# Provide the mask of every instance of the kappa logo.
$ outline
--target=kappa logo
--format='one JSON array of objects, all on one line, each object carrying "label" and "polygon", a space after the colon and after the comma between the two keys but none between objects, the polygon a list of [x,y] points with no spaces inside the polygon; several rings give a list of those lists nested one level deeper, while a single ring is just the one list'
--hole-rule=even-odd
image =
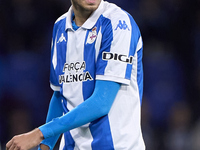
[{"label": "kappa logo", "polygon": [[124,20],[122,24],[122,21],[120,19],[119,22],[116,28],[114,29],[117,30],[119,28],[124,30],[128,29],[130,31],[129,27],[128,26]]},{"label": "kappa logo", "polygon": [[66,38],[65,38],[63,33],[62,32],[61,36],[57,42],[58,43],[65,41],[66,43]]},{"label": "kappa logo", "polygon": [[95,27],[92,29],[93,30],[89,32],[86,44],[92,44],[95,40],[97,36],[97,30],[96,32],[97,28],[98,27]]}]

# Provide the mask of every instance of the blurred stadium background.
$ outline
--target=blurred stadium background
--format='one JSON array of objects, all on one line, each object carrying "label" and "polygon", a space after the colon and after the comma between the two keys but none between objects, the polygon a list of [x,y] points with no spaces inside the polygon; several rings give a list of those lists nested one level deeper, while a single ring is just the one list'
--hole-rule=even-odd
[{"label": "blurred stadium background", "polygon": [[[194,0],[108,0],[114,2],[127,11],[133,16],[140,28],[143,37],[144,47],[144,55],[143,59],[144,65],[144,95],[142,107],[142,127],[147,150],[200,150],[200,47],[200,0]],[[0,0],[0,101],[0,144],[3,150],[6,142],[13,136],[30,130],[39,126],[44,123],[48,107],[52,92],[49,86],[49,70],[51,37],[54,21],[61,15],[67,11],[70,5],[70,0]]]}]

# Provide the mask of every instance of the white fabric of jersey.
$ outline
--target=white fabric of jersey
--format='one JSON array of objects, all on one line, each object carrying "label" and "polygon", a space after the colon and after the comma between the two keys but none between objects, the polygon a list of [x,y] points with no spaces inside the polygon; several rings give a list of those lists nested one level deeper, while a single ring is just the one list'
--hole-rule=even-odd
[{"label": "white fabric of jersey", "polygon": [[72,7],[55,22],[52,41],[50,82],[51,88],[55,91],[60,91],[64,97],[63,102],[63,108],[66,113],[74,108],[85,100],[90,97],[94,89],[95,80],[105,80],[117,82],[122,84],[108,115],[88,124],[65,133],[61,141],[60,149],[69,150],[144,150],[145,146],[143,141],[140,122],[140,117],[143,88],[143,78],[142,57],[143,45],[141,35],[138,27],[133,18],[126,12],[114,4],[102,0],[98,8],[79,29],[75,31],[73,30],[71,21],[72,13]]}]

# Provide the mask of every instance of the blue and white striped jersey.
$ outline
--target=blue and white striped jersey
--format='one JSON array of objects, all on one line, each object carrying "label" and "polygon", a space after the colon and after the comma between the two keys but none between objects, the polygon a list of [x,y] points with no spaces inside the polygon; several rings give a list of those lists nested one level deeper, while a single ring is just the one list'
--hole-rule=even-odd
[{"label": "blue and white striped jersey", "polygon": [[69,150],[144,150],[145,148],[141,131],[140,118],[141,102],[143,90],[143,79],[142,56],[143,45],[141,35],[138,27],[133,18],[126,12],[115,5],[102,0],[98,8],[81,27],[74,31],[72,27],[72,7],[70,7],[69,11],[60,17],[54,24],[51,55],[51,63],[50,82],[51,88],[55,91],[60,91],[64,97],[63,102],[63,106],[65,113],[71,110],[88,98],[93,93],[95,80],[105,80],[117,82],[122,84],[108,115],[88,124],[65,133],[62,141],[65,146],[61,146],[62,149]]}]

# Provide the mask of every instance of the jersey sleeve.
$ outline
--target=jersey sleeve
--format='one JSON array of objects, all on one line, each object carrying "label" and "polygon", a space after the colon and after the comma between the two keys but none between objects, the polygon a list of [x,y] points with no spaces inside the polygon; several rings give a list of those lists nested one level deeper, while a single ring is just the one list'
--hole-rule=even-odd
[{"label": "jersey sleeve", "polygon": [[97,81],[95,85],[95,88],[93,93],[89,98],[79,105],[61,117],[53,119],[53,120],[39,127],[39,128],[43,134],[44,138],[46,139],[57,135],[73,129],[79,127],[95,120],[103,116],[107,115],[110,110],[111,107],[120,88],[120,84],[114,82],[102,81]]},{"label": "jersey sleeve", "polygon": [[137,25],[131,16],[125,12],[121,13],[121,12],[112,16],[114,16],[115,17],[106,18],[104,22],[105,26],[102,26],[102,35],[101,48],[100,48],[97,60],[96,68],[96,79],[99,80],[107,80],[117,82],[124,84],[130,84],[130,80],[132,72],[132,69],[137,69],[136,62],[136,49],[138,41],[139,41],[140,33],[139,29]]},{"label": "jersey sleeve", "polygon": [[60,91],[60,88],[56,73],[57,65],[57,49],[56,45],[57,37],[57,24],[54,24],[52,39],[51,50],[50,68],[50,86],[52,89],[52,90],[56,91]]}]

